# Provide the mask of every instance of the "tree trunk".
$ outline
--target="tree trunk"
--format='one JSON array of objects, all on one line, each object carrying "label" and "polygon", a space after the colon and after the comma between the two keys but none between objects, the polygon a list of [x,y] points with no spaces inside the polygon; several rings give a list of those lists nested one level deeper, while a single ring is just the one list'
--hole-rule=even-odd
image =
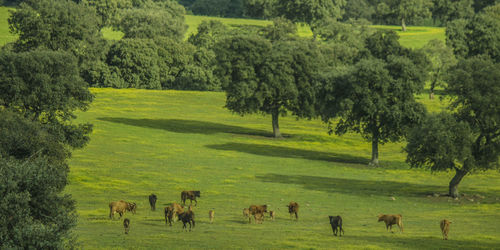
[{"label": "tree trunk", "polygon": [[369,165],[373,166],[378,167],[379,163],[378,158],[378,136],[373,136],[372,143],[372,156],[371,161]]},{"label": "tree trunk", "polygon": [[406,19],[402,18],[402,31],[405,32],[407,31],[406,27],[405,20]]},{"label": "tree trunk", "polygon": [[272,111],[272,119],[273,133],[275,138],[281,138],[282,136],[279,129],[279,112],[277,109],[276,111]]},{"label": "tree trunk", "polygon": [[468,172],[465,170],[457,169],[456,172],[455,176],[452,179],[449,184],[449,195],[454,198],[458,197],[459,195],[458,190],[458,186],[461,180],[465,177]]}]

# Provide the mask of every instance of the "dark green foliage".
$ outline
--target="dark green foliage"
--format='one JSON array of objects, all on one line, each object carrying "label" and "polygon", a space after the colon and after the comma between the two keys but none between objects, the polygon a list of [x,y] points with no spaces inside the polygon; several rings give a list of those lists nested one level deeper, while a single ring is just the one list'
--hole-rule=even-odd
[{"label": "dark green foliage", "polygon": [[468,19],[474,15],[474,10],[472,7],[473,0],[433,0],[432,15],[435,23],[439,22],[441,24],[445,24],[452,20],[461,19]]},{"label": "dark green foliage", "polygon": [[276,15],[276,9],[275,11],[277,0],[243,0],[244,10],[244,15],[248,17],[255,18],[261,18],[265,19],[270,18]]},{"label": "dark green foliage", "polygon": [[216,16],[225,17],[242,17],[244,12],[243,5],[243,0],[197,0],[188,8],[196,15]]},{"label": "dark green foliage", "polygon": [[419,126],[415,126],[410,132],[407,139],[408,143],[404,150],[408,153],[407,162],[413,167],[428,167],[432,171],[444,171],[456,168],[462,167],[465,161],[472,156],[471,147],[474,141],[473,136],[473,132],[467,123],[457,121],[455,117],[448,113],[441,113],[437,114],[428,115]]},{"label": "dark green foliage", "polygon": [[100,23],[95,13],[91,8],[69,1],[33,0],[27,0],[20,5],[19,8],[12,12],[9,22],[10,28],[13,33],[20,37],[15,43],[15,47],[16,51],[29,51],[40,47],[52,50],[62,50],[69,51],[79,58],[84,58],[93,57],[96,49],[92,46],[98,41],[101,36],[99,29]]},{"label": "dark green foliage", "polygon": [[218,72],[222,80],[222,86],[226,93],[226,108],[241,115],[260,112],[272,115],[274,137],[280,137],[278,120],[279,116],[289,111],[298,117],[310,117],[314,116],[315,89],[314,85],[320,56],[315,44],[300,40],[294,41],[271,41],[258,37],[251,37],[235,36],[222,41],[217,48]]},{"label": "dark green foliage", "polygon": [[296,25],[287,19],[278,17],[273,19],[273,24],[266,27],[262,29],[262,32],[265,38],[269,39],[270,41],[289,40],[293,40],[296,35],[297,31],[297,29]]},{"label": "dark green foliage", "polygon": [[4,110],[0,112],[0,139],[0,158],[7,158],[12,157],[20,160],[29,158],[35,155],[44,155],[51,163],[63,162],[70,156],[69,152],[58,139],[55,135],[52,134],[39,123],[35,121],[31,121],[26,119],[19,114],[11,111]]},{"label": "dark green foliage", "polygon": [[191,34],[187,41],[197,47],[201,47],[211,49],[214,47],[217,42],[225,38],[229,34],[229,30],[224,24],[219,21],[212,20],[208,21],[204,20],[197,28],[197,33]]},{"label": "dark green foliage", "polygon": [[122,9],[132,8],[133,4],[132,0],[81,0],[80,2],[85,5],[91,6],[91,7],[95,8],[97,15],[101,17],[101,24],[104,26],[111,25],[115,23],[119,20],[120,13]]},{"label": "dark green foliage", "polygon": [[313,32],[314,37],[316,37],[315,31],[318,23],[324,19],[328,18],[332,18],[336,20],[342,18],[343,11],[343,7],[345,3],[343,0],[298,0],[294,1],[282,0],[277,0],[277,13],[282,16],[296,23],[304,23],[308,24]]},{"label": "dark green foliage", "polygon": [[123,10],[122,16],[117,24],[117,28],[123,32],[125,38],[148,38],[152,39],[158,37],[169,37],[180,41],[184,39],[184,34],[188,27],[184,23],[184,8],[180,5],[172,1],[158,2],[149,2],[144,3],[140,8],[132,8]]},{"label": "dark green foliage", "polygon": [[487,54],[496,62],[500,62],[500,4],[499,4],[485,8],[482,12],[477,14],[470,20],[459,19],[449,23],[446,30],[447,44],[453,48],[457,57],[471,57],[476,55]]},{"label": "dark green foliage", "polygon": [[160,78],[159,76],[160,72],[157,48],[156,44],[151,39],[122,39],[113,45],[110,49],[108,54],[107,63],[109,65],[111,72],[115,73],[119,78],[123,80],[123,86],[118,85],[118,82],[114,87],[123,88],[127,87],[134,88],[161,89]]},{"label": "dark green foliage", "polygon": [[66,164],[51,162],[41,156],[25,160],[8,160],[0,157],[0,194],[0,244],[0,248],[5,249],[17,248],[26,249],[64,249],[72,246],[72,237],[70,229],[76,225],[76,215],[74,202],[69,195],[60,195],[67,183],[68,168]]},{"label": "dark green foliage", "polygon": [[408,154],[407,161],[413,167],[427,167],[434,171],[440,171],[455,170],[456,174],[450,182],[449,189],[449,196],[458,197],[458,186],[463,177],[478,170],[499,169],[500,143],[500,93],[500,65],[486,56],[477,56],[459,62],[457,66],[451,69],[446,90],[451,96],[451,110],[455,112],[452,115],[445,113],[429,117],[421,126],[415,127],[409,135],[406,150]]},{"label": "dark green foliage", "polygon": [[73,147],[81,147],[86,144],[91,128],[89,124],[79,125],[73,125],[69,122],[75,118],[74,112],[78,110],[86,110],[91,102],[93,97],[87,88],[87,84],[79,77],[77,64],[75,58],[66,52],[57,52],[42,50],[28,52],[16,53],[6,51],[0,52],[0,106],[15,110],[31,120],[38,121],[46,126],[50,133],[56,136],[58,140]]},{"label": "dark green foliage", "polygon": [[371,20],[373,15],[375,11],[375,6],[371,5],[365,0],[348,0],[350,1],[346,1],[345,10],[345,12],[343,16],[343,20],[346,21],[350,19],[356,19],[356,20],[360,19]]},{"label": "dark green foliage", "polygon": [[336,117],[340,118],[334,130],[333,128],[329,131],[341,135],[350,131],[359,133],[367,140],[372,142],[372,165],[378,165],[378,144],[398,141],[403,138],[409,126],[419,122],[425,111],[424,106],[415,100],[414,94],[422,90],[425,79],[425,58],[420,54],[400,46],[397,41],[398,37],[394,32],[379,31],[367,38],[365,47],[367,51],[363,59],[352,66],[345,68],[339,68],[333,72],[322,75],[323,86],[318,95],[319,105],[318,109],[324,121],[327,122]]}]

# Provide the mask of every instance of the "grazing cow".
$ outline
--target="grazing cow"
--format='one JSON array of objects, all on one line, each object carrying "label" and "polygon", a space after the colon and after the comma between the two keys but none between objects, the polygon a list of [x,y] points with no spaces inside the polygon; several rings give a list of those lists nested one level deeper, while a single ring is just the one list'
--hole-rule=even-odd
[{"label": "grazing cow", "polygon": [[244,208],[243,211],[243,215],[245,218],[249,218],[250,214],[249,208]]},{"label": "grazing cow", "polygon": [[270,211],[269,213],[271,220],[273,220],[274,222],[275,216],[275,211]]},{"label": "grazing cow", "polygon": [[182,213],[178,215],[179,220],[183,222],[183,229],[187,229],[186,224],[187,223],[189,223],[190,226],[189,231],[191,231],[191,227],[195,228],[194,212],[190,210],[187,211]]},{"label": "grazing cow", "polygon": [[[267,213],[267,205],[251,205],[249,208],[249,215],[253,215],[256,223],[257,223],[257,217],[263,219],[264,213]],[[251,217],[249,217],[249,223],[251,223]]]},{"label": "grazing cow", "polygon": [[329,216],[330,223],[333,231],[333,233],[336,237],[338,232],[339,236],[340,237],[341,237],[343,232],[345,234],[343,229],[342,226],[342,220],[341,216]]},{"label": "grazing cow", "polygon": [[386,225],[386,229],[388,230],[390,229],[392,233],[392,225],[397,224],[400,229],[401,232],[403,232],[402,214],[394,215],[390,215],[380,214],[378,217],[378,222],[383,221],[384,221]]},{"label": "grazing cow", "polygon": [[256,225],[257,223],[262,224],[263,218],[264,218],[264,214],[262,213],[256,213],[255,215],[254,213],[254,218]]},{"label": "grazing cow", "polygon": [[172,225],[172,220],[173,222],[175,218],[174,217],[184,212],[184,208],[180,205],[174,202],[169,206],[165,207],[164,211],[166,224],[168,223],[171,227]]},{"label": "grazing cow", "polygon": [[151,208],[152,211],[155,211],[155,207],[157,199],[157,196],[155,194],[151,194],[149,197],[149,201]]},{"label": "grazing cow", "polygon": [[294,213],[296,218],[298,221],[298,214],[299,208],[299,204],[293,201],[292,201],[287,205],[290,215],[290,217],[292,217]]},{"label": "grazing cow", "polygon": [[124,218],[123,227],[124,225],[125,234],[128,234],[130,227],[130,221],[127,217],[125,220]]},{"label": "grazing cow", "polygon": [[109,218],[113,220],[114,216],[115,213],[119,213],[121,218],[126,211],[131,211],[134,215],[136,211],[136,207],[137,207],[135,203],[131,203],[120,200],[121,201],[114,202],[110,202],[109,205],[110,211]]},{"label": "grazing cow", "polygon": [[192,201],[194,200],[195,201],[195,205],[196,207],[197,203],[196,197],[201,197],[201,192],[199,191],[182,191],[181,194],[181,200],[185,206],[185,203],[186,199],[190,199],[192,205]]},{"label": "grazing cow", "polygon": [[448,239],[448,235],[450,227],[450,225],[452,222],[446,219],[444,219],[440,222],[440,226],[443,236],[443,240],[447,240]]},{"label": "grazing cow", "polygon": [[209,210],[209,214],[208,212],[210,223],[213,223],[214,217],[214,212],[215,214],[214,210]]}]

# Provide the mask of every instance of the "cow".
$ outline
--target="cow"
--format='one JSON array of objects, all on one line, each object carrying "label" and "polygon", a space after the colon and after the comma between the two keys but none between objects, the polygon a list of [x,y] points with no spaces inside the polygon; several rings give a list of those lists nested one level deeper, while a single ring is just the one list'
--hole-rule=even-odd
[{"label": "cow", "polygon": [[294,213],[297,221],[298,219],[299,204],[296,202],[292,201],[287,205],[290,215],[290,217],[292,217]]},{"label": "cow", "polygon": [[164,208],[165,220],[166,224],[168,224],[171,226],[172,226],[172,222],[175,218],[174,217],[184,212],[184,208],[180,205],[174,202],[171,205]]},{"label": "cow", "polygon": [[[257,217],[262,218],[263,218],[264,214],[268,212],[267,209],[267,205],[251,205],[249,208],[249,215],[252,215],[253,215],[256,223],[257,223]],[[249,223],[251,223],[251,217],[249,216]]]},{"label": "cow", "polygon": [[343,232],[345,234],[343,229],[342,226],[342,220],[341,216],[329,216],[330,223],[333,231],[333,233],[336,237],[338,232],[339,236],[340,237],[341,237]]},{"label": "cow", "polygon": [[186,199],[190,199],[192,205],[192,201],[194,200],[195,202],[195,206],[197,206],[197,202],[196,197],[201,197],[201,192],[199,191],[182,191],[181,194],[181,200],[185,206],[185,203]]},{"label": "cow", "polygon": [[448,235],[450,227],[450,225],[452,222],[446,219],[443,219],[440,223],[440,227],[442,232],[443,238],[443,240],[448,240]]},{"label": "cow", "polygon": [[250,214],[249,208],[244,208],[243,211],[243,215],[245,218],[249,218]]},{"label": "cow", "polygon": [[214,212],[215,214],[214,210],[209,210],[208,214],[209,216],[210,223],[213,223],[214,217]]},{"label": "cow", "polygon": [[193,229],[195,226],[194,213],[192,210],[188,210],[188,211],[182,213],[178,215],[179,220],[183,222],[183,229],[187,229],[186,224],[187,223],[189,223],[190,226],[189,230],[190,232],[192,227]]},{"label": "cow", "polygon": [[114,218],[114,214],[116,213],[120,213],[120,219],[126,211],[131,211],[134,215],[136,211],[136,207],[137,207],[135,203],[131,203],[120,200],[121,201],[111,202],[109,204],[110,211],[109,216],[109,218],[112,219]]},{"label": "cow", "polygon": [[275,211],[270,211],[269,213],[271,220],[273,220],[274,222],[275,218]]},{"label": "cow", "polygon": [[157,200],[157,196],[155,194],[151,194],[149,197],[149,201],[150,205],[152,211],[155,211],[156,202]]},{"label": "cow", "polygon": [[384,221],[386,225],[386,229],[388,230],[390,229],[392,233],[392,225],[397,224],[400,229],[401,232],[403,232],[402,214],[392,215],[381,214],[379,215],[378,216],[378,222],[383,221]]},{"label": "cow", "polygon": [[128,234],[130,227],[130,221],[127,217],[125,220],[124,218],[123,227],[124,225],[125,234]]}]

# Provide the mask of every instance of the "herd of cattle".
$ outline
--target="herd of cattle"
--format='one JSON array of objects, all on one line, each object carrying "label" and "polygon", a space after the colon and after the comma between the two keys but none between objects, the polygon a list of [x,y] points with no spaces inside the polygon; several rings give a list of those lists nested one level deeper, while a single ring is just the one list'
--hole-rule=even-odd
[{"label": "herd of cattle", "polygon": [[[187,224],[189,224],[189,231],[195,227],[195,215],[192,208],[192,202],[195,201],[195,207],[197,203],[196,197],[201,197],[201,191],[181,191],[181,198],[183,205],[173,202],[171,205],[164,208],[165,222],[171,226],[176,217],[178,221],[182,221],[183,225],[183,229],[187,229]],[[262,223],[267,212],[272,221],[275,219],[275,211],[267,211],[267,205],[252,205],[248,208],[243,208],[243,216],[247,218],[251,224],[252,215],[255,223]],[[136,203],[121,200],[109,203],[110,212],[109,217],[113,220],[115,212],[119,214],[121,218],[126,211],[132,212],[134,215],[137,207]],[[392,231],[392,225],[397,225],[402,233],[403,231],[402,214],[382,214],[378,216],[378,222],[384,221],[387,229]],[[342,216],[329,216],[331,226],[334,235],[339,237],[345,234],[342,225]],[[440,226],[444,240],[447,240],[451,222],[444,218],[440,223]],[[299,203],[292,201],[287,206],[291,219],[294,215],[298,221]],[[154,193],[149,196],[150,206],[152,211],[156,211],[156,205],[157,197]],[[126,235],[130,228],[130,219],[125,219],[123,223]],[[208,214],[210,223],[213,223],[215,211],[211,209]],[[185,202],[188,198],[191,202],[191,205],[189,205],[187,211],[184,211]]]}]

